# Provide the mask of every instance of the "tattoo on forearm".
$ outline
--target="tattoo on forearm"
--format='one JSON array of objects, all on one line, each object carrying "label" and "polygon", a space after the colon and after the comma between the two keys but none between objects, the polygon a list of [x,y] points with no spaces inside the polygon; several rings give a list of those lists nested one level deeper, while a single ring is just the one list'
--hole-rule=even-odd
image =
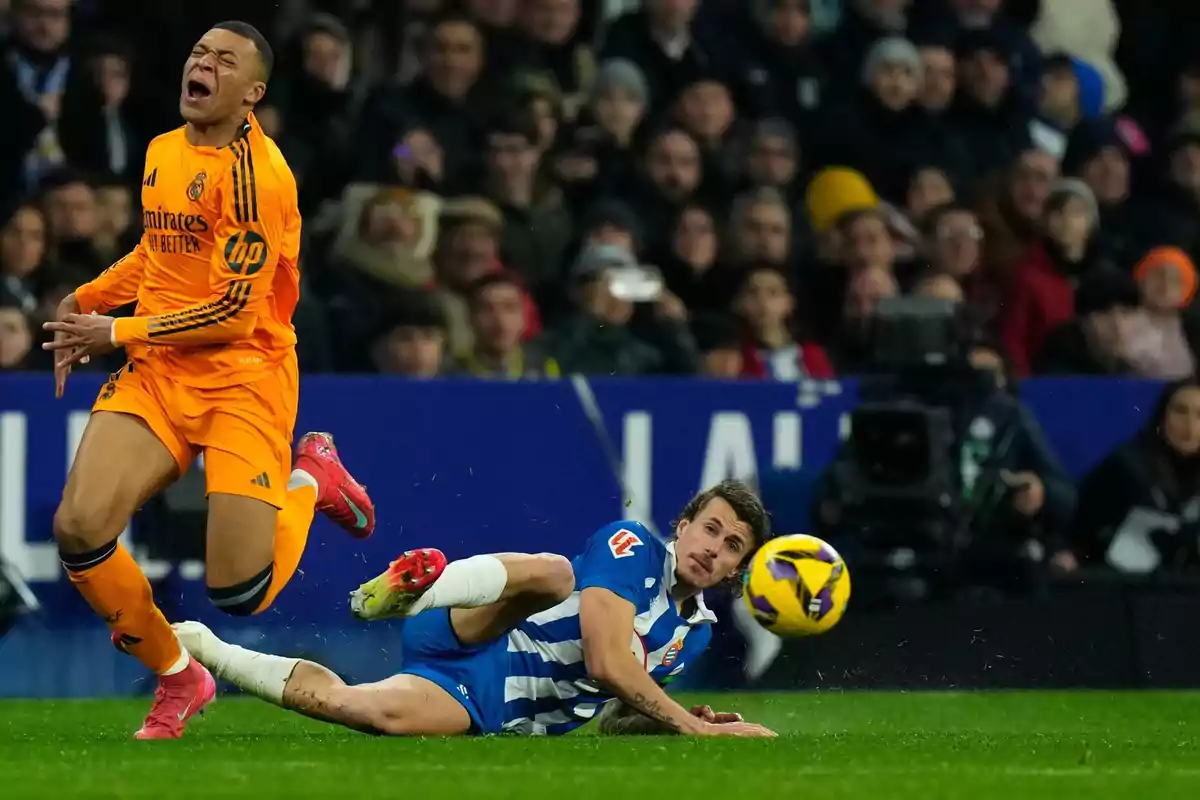
[{"label": "tattoo on forearm", "polygon": [[608,735],[648,735],[669,734],[673,732],[662,723],[637,712],[634,716],[615,718],[611,719],[600,726],[601,733]]},{"label": "tattoo on forearm", "polygon": [[632,706],[648,717],[660,723],[671,731],[678,731],[682,728],[674,721],[667,714],[662,708],[660,703],[638,692],[631,701]]},{"label": "tattoo on forearm", "polygon": [[607,735],[652,735],[671,734],[677,732],[663,721],[651,717],[620,701],[614,701],[603,709],[598,718],[598,726],[600,733]]}]

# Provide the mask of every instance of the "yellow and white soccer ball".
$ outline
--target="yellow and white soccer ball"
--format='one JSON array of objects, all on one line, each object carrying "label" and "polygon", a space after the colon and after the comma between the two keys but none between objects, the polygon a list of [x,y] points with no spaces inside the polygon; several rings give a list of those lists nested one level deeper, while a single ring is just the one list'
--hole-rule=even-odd
[{"label": "yellow and white soccer ball", "polygon": [[743,599],[754,618],[769,631],[782,636],[806,636],[824,633],[834,627],[844,615],[851,593],[851,581],[848,567],[835,549],[819,538],[801,534],[775,537],[764,544],[755,555],[745,577]]}]

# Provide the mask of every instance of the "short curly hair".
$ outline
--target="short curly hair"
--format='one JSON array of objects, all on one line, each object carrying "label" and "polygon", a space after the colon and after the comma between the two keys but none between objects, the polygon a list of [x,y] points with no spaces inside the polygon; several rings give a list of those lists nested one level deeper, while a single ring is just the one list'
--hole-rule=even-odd
[{"label": "short curly hair", "polygon": [[693,520],[711,500],[719,498],[729,504],[739,521],[746,523],[753,538],[753,545],[744,556],[737,569],[723,584],[734,595],[740,595],[745,572],[758,549],[772,536],[770,516],[754,489],[744,481],[736,479],[727,479],[698,493],[686,504],[672,527],[676,531],[680,522]]}]

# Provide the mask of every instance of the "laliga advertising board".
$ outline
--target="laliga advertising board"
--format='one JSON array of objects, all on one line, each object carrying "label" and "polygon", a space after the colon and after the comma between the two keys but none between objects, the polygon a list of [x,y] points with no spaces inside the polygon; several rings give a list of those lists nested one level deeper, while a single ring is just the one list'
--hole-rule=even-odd
[{"label": "laliga advertising board", "polygon": [[[356,475],[370,485],[379,511],[379,530],[369,541],[353,543],[318,520],[297,575],[268,615],[236,620],[211,610],[201,585],[203,565],[143,562],[169,617],[207,621],[228,640],[281,652],[322,652],[341,673],[367,681],[384,677],[395,664],[380,649],[380,630],[347,626],[346,593],[407,547],[434,546],[452,558],[502,550],[575,554],[589,533],[618,517],[633,517],[668,530],[673,517],[696,490],[730,476],[749,477],[772,467],[818,473],[836,453],[855,391],[853,382],[804,386],[760,382],[724,383],[679,379],[599,380],[590,383],[616,458],[612,460],[569,381],[512,384],[448,381],[416,384],[388,378],[310,377],[304,378],[297,430],[331,429]],[[101,625],[63,578],[51,536],[51,524],[68,468],[101,381],[83,373],[74,377],[63,400],[55,403],[51,375],[0,375],[0,556],[18,566],[47,612],[8,633],[2,645],[24,655],[0,660],[0,694],[8,696],[95,696],[129,694],[140,674],[135,661],[116,658]],[[1144,422],[1160,389],[1152,381],[1027,380],[1021,394],[1045,428],[1069,473],[1077,477]],[[828,627],[849,584],[832,583],[835,569],[810,548],[809,552],[787,550],[765,565],[769,581],[745,600],[760,598],[757,619],[772,628],[798,618],[787,605],[796,597]],[[628,506],[611,463],[619,458],[632,499]],[[802,591],[791,574],[808,576]]]},{"label": "laliga advertising board", "polygon": [[[764,468],[821,470],[835,454],[853,405],[854,383],[731,383],[681,379],[595,380],[590,383],[603,418],[603,435],[592,425],[569,381],[509,384],[465,381],[414,383],[381,377],[305,377],[297,430],[331,429],[354,472],[372,488],[380,513],[380,533],[365,543],[350,545],[318,524],[297,579],[280,600],[285,610],[339,620],[346,589],[402,547],[435,545],[452,558],[494,550],[574,552],[590,531],[620,515],[653,522],[665,531],[680,507],[697,490],[730,476],[751,477]],[[92,375],[75,376],[63,401],[54,401],[50,375],[0,375],[0,554],[39,589],[39,599],[53,607],[57,597],[70,598],[66,608],[81,611],[73,593],[60,591],[64,581],[50,533],[54,509],[100,381]],[[1026,380],[1021,394],[1042,424],[1068,472],[1077,477],[1144,422],[1160,389],[1154,381]],[[610,437],[630,496],[628,505],[600,435]],[[208,611],[202,597],[185,591],[183,600],[198,599],[198,613]],[[199,566],[178,576],[187,581],[202,578]],[[168,565],[147,564],[152,577],[170,570]]]},{"label": "laliga advertising board", "polygon": [[[379,533],[365,543],[348,543],[318,523],[298,577],[281,598],[279,608],[316,620],[343,621],[345,591],[405,547],[435,546],[452,558],[495,550],[574,552],[595,528],[620,516],[651,520],[666,531],[681,506],[698,489],[730,476],[751,477],[764,468],[792,469],[826,463],[835,452],[848,403],[840,385],[728,384],[676,380],[591,382],[606,430],[601,434],[589,422],[569,382],[506,384],[465,382],[423,383],[361,378],[305,378],[297,430],[329,429],[356,475],[371,488],[380,513]],[[54,509],[99,383],[90,376],[77,376],[63,401],[55,402],[49,376],[0,377],[0,554],[19,569],[47,606],[83,612],[62,575],[50,533]],[[609,436],[623,466],[628,504],[599,437]],[[202,592],[188,591],[181,602],[202,616],[209,612]],[[173,576],[186,582],[203,579],[202,565],[188,565]],[[145,563],[152,580],[173,571],[169,564]]]}]

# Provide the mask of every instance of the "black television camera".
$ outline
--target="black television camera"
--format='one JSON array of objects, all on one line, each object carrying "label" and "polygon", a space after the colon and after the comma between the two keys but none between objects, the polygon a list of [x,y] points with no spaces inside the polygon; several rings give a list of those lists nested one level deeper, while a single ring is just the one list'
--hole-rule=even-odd
[{"label": "black television camera", "polygon": [[832,469],[832,481],[840,513],[837,527],[841,536],[853,542],[859,567],[891,574],[902,572],[910,576],[949,572],[967,538],[968,512],[961,500],[962,481],[957,442],[958,410],[966,406],[969,393],[982,390],[981,378],[969,364],[970,341],[967,323],[953,303],[927,298],[891,298],[880,302],[870,324],[872,362],[860,382],[860,404],[852,414],[849,439]]},{"label": "black television camera", "polygon": [[35,595],[12,564],[0,559],[0,639],[16,624],[18,617],[22,614],[38,610],[39,604]]}]

